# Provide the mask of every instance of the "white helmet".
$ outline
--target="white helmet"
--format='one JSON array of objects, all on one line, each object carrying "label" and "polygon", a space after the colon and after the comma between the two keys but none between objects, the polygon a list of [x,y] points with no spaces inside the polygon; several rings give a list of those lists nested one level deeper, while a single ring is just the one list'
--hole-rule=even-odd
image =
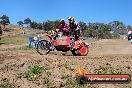
[{"label": "white helmet", "polygon": [[128,34],[131,34],[132,32],[132,31],[129,31]]},{"label": "white helmet", "polygon": [[60,19],[60,22],[64,21],[64,19]]}]

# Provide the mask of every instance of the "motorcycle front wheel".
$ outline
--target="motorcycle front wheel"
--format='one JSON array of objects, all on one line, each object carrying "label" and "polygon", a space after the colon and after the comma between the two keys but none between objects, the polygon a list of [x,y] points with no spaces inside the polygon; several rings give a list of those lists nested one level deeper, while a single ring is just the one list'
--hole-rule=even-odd
[{"label": "motorcycle front wheel", "polygon": [[44,40],[42,40],[38,42],[36,46],[36,48],[37,52],[41,55],[47,55],[50,51],[48,41]]}]

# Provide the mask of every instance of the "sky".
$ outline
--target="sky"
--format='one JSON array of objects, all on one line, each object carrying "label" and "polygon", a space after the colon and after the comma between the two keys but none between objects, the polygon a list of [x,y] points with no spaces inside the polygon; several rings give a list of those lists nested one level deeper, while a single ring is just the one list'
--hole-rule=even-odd
[{"label": "sky", "polygon": [[67,19],[69,16],[73,16],[74,17],[76,21],[83,21],[87,23],[90,22],[95,22],[108,23],[112,21],[117,21],[117,20],[122,22],[126,25],[132,25],[132,0],[1,0],[0,3],[0,16],[5,15],[9,16],[11,23],[16,24],[17,24],[18,21],[22,20],[22,21],[26,18],[30,18],[32,21],[41,22],[49,20],[57,20],[62,18],[66,20],[67,23]]}]

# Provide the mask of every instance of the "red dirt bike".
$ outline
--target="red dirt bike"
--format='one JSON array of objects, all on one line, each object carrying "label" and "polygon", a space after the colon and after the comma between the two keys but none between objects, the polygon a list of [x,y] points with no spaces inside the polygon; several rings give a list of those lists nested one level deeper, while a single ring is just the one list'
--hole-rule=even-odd
[{"label": "red dirt bike", "polygon": [[[67,36],[63,36],[60,38],[57,37],[56,39],[53,39],[53,36],[46,34],[48,35],[44,35],[49,37],[49,40],[45,40],[43,39],[37,42],[36,44],[36,48],[37,52],[41,55],[47,55],[50,51],[54,51],[56,49],[57,51],[68,52],[66,51],[71,51],[73,55],[86,56],[88,53],[88,44],[84,41],[87,39],[83,38],[80,38],[76,41],[74,41],[74,38]],[[55,48],[50,48],[53,47]]]}]

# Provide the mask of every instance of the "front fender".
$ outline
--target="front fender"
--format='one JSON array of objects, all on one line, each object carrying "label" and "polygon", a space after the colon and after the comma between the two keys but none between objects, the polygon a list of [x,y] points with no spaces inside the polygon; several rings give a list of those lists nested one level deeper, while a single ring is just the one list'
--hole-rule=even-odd
[{"label": "front fender", "polygon": [[89,46],[89,44],[85,42],[86,45]]},{"label": "front fender", "polygon": [[49,45],[49,41],[45,40],[41,40],[43,39],[39,40],[35,42],[33,43],[35,43],[35,47],[37,47],[38,43],[42,41],[46,41]]},{"label": "front fender", "polygon": [[82,40],[79,40],[75,42],[75,48],[77,49],[83,44],[87,45],[88,46],[90,45],[86,42]]}]

